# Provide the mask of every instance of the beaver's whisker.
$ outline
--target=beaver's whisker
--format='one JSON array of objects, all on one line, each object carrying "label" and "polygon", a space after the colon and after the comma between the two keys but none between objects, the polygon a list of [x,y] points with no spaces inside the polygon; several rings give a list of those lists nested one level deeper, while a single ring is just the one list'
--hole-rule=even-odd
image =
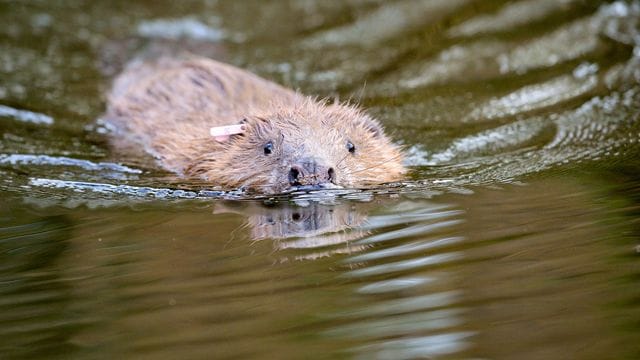
[{"label": "beaver's whisker", "polygon": [[337,167],[350,155],[345,155],[344,157],[337,162],[335,166]]}]

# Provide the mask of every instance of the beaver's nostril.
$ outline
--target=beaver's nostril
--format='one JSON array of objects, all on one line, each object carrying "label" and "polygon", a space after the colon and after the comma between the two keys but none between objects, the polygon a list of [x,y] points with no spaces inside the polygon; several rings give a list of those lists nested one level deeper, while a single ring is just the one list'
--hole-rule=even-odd
[{"label": "beaver's nostril", "polygon": [[313,160],[307,160],[291,165],[288,174],[288,181],[291,186],[317,186],[328,183],[336,183],[336,173],[334,168],[322,165]]},{"label": "beaver's nostril", "polygon": [[290,185],[295,186],[300,185],[298,179],[300,175],[300,171],[295,167],[292,167],[289,172],[288,178]]}]

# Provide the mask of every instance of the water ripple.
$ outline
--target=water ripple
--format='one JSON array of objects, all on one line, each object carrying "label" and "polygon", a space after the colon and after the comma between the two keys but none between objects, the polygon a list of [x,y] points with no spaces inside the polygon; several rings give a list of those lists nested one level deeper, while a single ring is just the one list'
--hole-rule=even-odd
[{"label": "water ripple", "polygon": [[447,208],[447,205],[440,205],[432,207],[422,208],[412,211],[403,213],[403,217],[399,217],[396,215],[380,215],[372,216],[367,219],[365,224],[361,225],[359,229],[368,230],[373,230],[395,225],[406,224],[431,220],[439,220],[441,219],[459,215],[463,213],[461,210],[453,210],[439,211]]},{"label": "water ripple", "polygon": [[357,309],[353,309],[343,312],[338,312],[334,315],[339,318],[353,318],[380,317],[400,314],[404,313],[423,312],[429,310],[434,310],[438,308],[453,307],[461,301],[462,292],[457,290],[448,291],[430,293],[423,295],[415,296],[404,298],[389,300],[372,304],[366,307]]},{"label": "water ripple", "polygon": [[401,291],[403,291],[420,286],[436,282],[437,278],[417,277],[407,277],[403,278],[399,278],[375,282],[363,286],[357,289],[357,292],[363,294],[377,294]]},{"label": "water ripple", "polygon": [[573,71],[580,76],[570,75],[566,75],[541,83],[524,87],[513,92],[503,97],[491,100],[487,103],[473,110],[464,121],[483,120],[516,115],[539,109],[561,103],[576,97],[582,96],[593,90],[598,83],[598,78],[594,75],[587,75],[584,73],[595,67],[597,70],[597,65],[593,64],[583,64]]},{"label": "water ripple", "polygon": [[381,250],[374,251],[370,251],[364,254],[350,257],[347,261],[349,263],[357,263],[369,261],[378,260],[389,257],[417,254],[427,250],[441,247],[445,247],[459,243],[465,238],[461,237],[450,237],[441,239],[415,242],[404,244]]},{"label": "water ripple", "polygon": [[367,338],[382,338],[394,336],[397,337],[417,332],[436,331],[449,328],[460,325],[463,321],[460,316],[464,311],[461,309],[449,309],[445,310],[439,310],[403,315],[399,315],[388,318],[369,320],[343,326],[339,326],[327,332],[326,335],[354,338],[364,337]]},{"label": "water ripple", "polygon": [[572,23],[565,25],[550,33],[522,44],[507,53],[500,55],[498,59],[502,73],[514,72],[519,74],[523,74],[532,69],[554,66],[562,62],[573,60],[595,51],[602,44],[600,40],[599,35],[604,18],[601,13],[592,17],[577,20]]},{"label": "water ripple", "polygon": [[198,192],[183,190],[177,190],[146,187],[141,187],[125,185],[116,185],[101,183],[97,183],[51,179],[41,178],[30,178],[29,185],[48,188],[66,189],[78,192],[89,191],[102,194],[113,195],[124,195],[136,197],[173,198],[181,198],[192,199],[200,197],[220,196],[223,192],[207,191],[202,191]]},{"label": "water ripple", "polygon": [[65,166],[78,167],[84,170],[93,171],[101,171],[106,170],[132,174],[142,174],[141,170],[114,163],[107,163],[103,162],[97,163],[87,160],[64,157],[57,157],[45,155],[13,154],[0,154],[0,165],[4,164],[13,165],[36,165],[40,166],[44,165],[57,166]]},{"label": "water ripple", "polygon": [[450,29],[447,33],[451,36],[471,36],[486,33],[490,33],[502,31],[511,31],[514,27],[521,26],[536,21],[540,20],[559,11],[568,9],[577,0],[524,0],[513,3],[508,3],[495,14],[477,16]]},{"label": "water ripple", "polygon": [[147,20],[138,24],[138,33],[142,36],[153,38],[164,38],[177,40],[187,38],[198,40],[217,41],[224,39],[226,35],[222,30],[214,28],[194,18],[189,17],[177,19],[163,19]]},{"label": "water ripple", "polygon": [[440,334],[431,336],[411,337],[403,339],[383,341],[354,349],[356,352],[362,352],[362,356],[356,355],[356,359],[370,359],[373,355],[376,359],[387,360],[415,359],[424,358],[435,358],[456,353],[462,351],[470,346],[469,338],[475,334],[472,332],[459,332]]},{"label": "water ripple", "polygon": [[51,125],[54,123],[54,119],[47,115],[33,112],[25,110],[21,110],[9,107],[4,105],[0,105],[0,117],[10,117],[22,122],[31,123],[41,125]]},{"label": "water ripple", "polygon": [[434,0],[429,2],[410,0],[388,3],[384,3],[373,11],[361,17],[351,24],[321,32],[306,40],[307,46],[311,47],[331,45],[346,45],[373,46],[382,42],[400,35],[413,28],[433,23],[449,14],[468,2],[468,0]]},{"label": "water ripple", "polygon": [[373,276],[398,272],[411,271],[416,271],[419,269],[424,267],[439,266],[459,260],[463,258],[463,253],[459,252],[452,252],[450,253],[438,254],[409,259],[380,265],[370,266],[363,268],[350,271],[343,274],[344,277],[353,278],[357,278]]},{"label": "water ripple", "polygon": [[358,244],[372,244],[384,242],[401,238],[405,238],[415,236],[431,233],[457,225],[463,222],[462,220],[450,220],[448,221],[442,221],[431,224],[423,224],[406,227],[398,230],[385,232],[368,237],[358,241]]}]

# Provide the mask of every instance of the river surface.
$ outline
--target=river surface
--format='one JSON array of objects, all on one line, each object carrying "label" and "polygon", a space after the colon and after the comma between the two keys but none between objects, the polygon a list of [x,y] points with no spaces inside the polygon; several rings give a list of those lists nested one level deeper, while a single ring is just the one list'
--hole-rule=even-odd
[{"label": "river surface", "polygon": [[[0,1],[0,359],[640,359],[640,1],[565,0],[475,1],[471,0],[225,1]],[[223,60],[305,93],[357,103],[382,121],[393,139],[407,149],[411,175],[405,182],[368,190],[344,189],[258,198],[185,181],[157,168],[152,159],[115,156],[107,144],[108,133],[100,119],[110,82],[128,60],[161,49],[166,52],[186,50]]]}]

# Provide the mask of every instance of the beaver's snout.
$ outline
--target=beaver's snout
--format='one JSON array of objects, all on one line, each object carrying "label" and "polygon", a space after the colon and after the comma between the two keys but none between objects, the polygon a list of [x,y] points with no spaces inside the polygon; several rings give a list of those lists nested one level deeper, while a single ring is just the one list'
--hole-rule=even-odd
[{"label": "beaver's snout", "polygon": [[292,165],[288,175],[288,179],[291,186],[320,185],[320,184],[335,183],[336,177],[334,168],[321,164],[316,159],[308,158],[298,161],[296,164]]}]

